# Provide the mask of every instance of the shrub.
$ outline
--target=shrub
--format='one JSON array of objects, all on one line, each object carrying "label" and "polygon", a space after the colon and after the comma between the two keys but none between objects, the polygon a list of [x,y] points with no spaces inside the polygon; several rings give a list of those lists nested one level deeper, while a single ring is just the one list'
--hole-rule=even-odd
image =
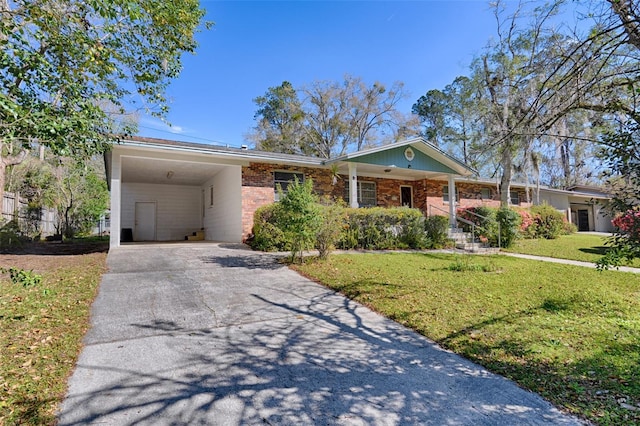
[{"label": "shrub", "polygon": [[6,223],[0,225],[0,248],[4,248],[12,246],[19,245],[28,240],[21,231],[17,220],[14,219]]},{"label": "shrub", "polygon": [[534,217],[536,228],[535,236],[538,238],[555,239],[561,235],[564,225],[564,218],[563,214],[547,203],[531,207],[530,211]]},{"label": "shrub", "polygon": [[[428,226],[421,211],[404,207],[394,208],[372,208],[360,209],[344,208],[342,204],[333,204],[325,201],[322,205],[314,202],[303,209],[301,199],[294,204],[285,201],[291,192],[291,184],[288,193],[280,202],[260,207],[254,214],[253,236],[249,243],[253,249],[264,251],[284,251],[293,250],[297,252],[314,247],[319,250],[320,257],[326,257],[333,248],[377,250],[403,248],[437,248],[445,246],[447,239],[448,218],[435,216],[428,221]],[[310,228],[304,231],[298,215],[305,210]],[[295,239],[304,234],[307,235],[296,244]]]},{"label": "shrub", "polygon": [[286,238],[291,243],[291,262],[295,261],[297,256],[301,262],[304,250],[313,246],[320,221],[320,207],[317,202],[317,198],[313,193],[313,184],[312,179],[308,179],[301,183],[296,179],[288,186],[286,195],[281,194],[279,203],[280,207],[280,217],[279,224]]},{"label": "shrub", "polygon": [[570,235],[575,233],[579,231],[576,225],[567,221],[568,220],[564,220],[563,223],[562,235]]},{"label": "shrub", "polygon": [[528,210],[521,209],[517,210],[517,211],[520,216],[521,220],[520,229],[520,234],[525,238],[536,238],[536,222],[534,217]]},{"label": "shrub", "polygon": [[447,231],[449,227],[449,217],[436,215],[434,216],[427,217],[424,223],[427,241],[427,248],[437,249],[446,247],[448,242],[448,235]]},{"label": "shrub", "polygon": [[315,247],[318,250],[320,259],[326,259],[331,251],[335,248],[343,233],[346,222],[346,213],[343,202],[333,203],[328,201],[324,201],[321,210],[321,218],[318,228],[316,232]]},{"label": "shrub", "polygon": [[378,249],[411,248],[424,248],[427,243],[424,231],[424,217],[419,210],[404,207],[394,208],[376,208],[362,209],[346,209],[347,215],[347,224],[339,243],[339,247],[345,249],[361,248],[374,250]]},{"label": "shrub", "polygon": [[521,216],[515,211],[507,207],[501,207],[496,214],[497,221],[500,225],[500,246],[506,248],[510,247],[514,243],[518,236],[519,230],[521,223]]},{"label": "shrub", "polygon": [[253,238],[248,242],[253,249],[263,251],[290,251],[291,245],[280,225],[281,219],[281,209],[279,203],[274,203],[257,208],[254,215]]},{"label": "shrub", "polygon": [[[479,238],[482,241],[488,242],[493,246],[498,246],[498,223],[496,217],[497,209],[485,206],[479,206],[477,207],[471,207],[457,210],[457,216],[475,224],[475,237]],[[463,222],[462,227],[465,232],[472,232],[471,226]]]},{"label": "shrub", "polygon": [[605,256],[599,259],[596,263],[599,270],[608,269],[612,266],[617,267],[626,262],[630,262],[636,258],[640,258],[640,207],[629,209],[612,220],[612,224],[618,229],[613,236],[608,238],[607,245],[610,247]]},{"label": "shrub", "polygon": [[425,248],[428,244],[428,240],[425,233],[425,224],[424,226],[425,219],[423,215],[419,210],[413,209],[409,209],[405,207],[401,209],[406,211],[402,218],[400,226],[400,233],[399,237],[400,245],[416,249]]},{"label": "shrub", "polygon": [[630,241],[640,244],[640,208],[636,209],[630,209],[614,218],[611,223],[618,229],[620,234],[624,234]]}]

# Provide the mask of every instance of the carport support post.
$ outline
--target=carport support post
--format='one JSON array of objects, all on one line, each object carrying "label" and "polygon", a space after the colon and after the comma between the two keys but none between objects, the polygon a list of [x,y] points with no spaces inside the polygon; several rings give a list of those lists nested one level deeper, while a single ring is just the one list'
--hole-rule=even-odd
[{"label": "carport support post", "polygon": [[449,206],[450,224],[451,228],[457,228],[456,213],[456,191],[455,186],[454,175],[448,175],[448,189],[449,193],[448,196],[449,202]]},{"label": "carport support post", "polygon": [[111,184],[110,223],[110,247],[118,247],[120,244],[121,222],[121,156],[115,153],[112,154],[111,169]]},{"label": "carport support post", "polygon": [[349,180],[349,206],[352,208],[357,208],[359,207],[357,199],[357,173],[356,164],[352,162],[348,162]]}]

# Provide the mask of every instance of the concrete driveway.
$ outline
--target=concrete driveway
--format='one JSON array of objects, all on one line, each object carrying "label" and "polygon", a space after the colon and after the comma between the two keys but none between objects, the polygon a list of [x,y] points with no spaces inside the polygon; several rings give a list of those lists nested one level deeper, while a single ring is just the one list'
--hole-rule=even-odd
[{"label": "concrete driveway", "polygon": [[462,425],[582,424],[574,418],[565,416],[537,395],[520,389],[515,384],[440,348],[432,342],[279,265],[273,255],[250,252],[243,245],[207,244],[159,244],[124,246],[109,252],[109,272],[105,274],[93,311],[92,324],[59,416],[59,424],[160,425],[206,424],[211,425],[267,424],[274,425],[386,425],[409,424]]}]

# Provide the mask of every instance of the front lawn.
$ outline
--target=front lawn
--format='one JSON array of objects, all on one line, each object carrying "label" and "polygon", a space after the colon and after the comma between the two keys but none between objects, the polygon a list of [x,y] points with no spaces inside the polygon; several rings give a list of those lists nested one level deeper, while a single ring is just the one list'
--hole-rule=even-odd
[{"label": "front lawn", "polygon": [[[22,247],[20,254],[0,255],[0,267],[23,269],[42,276],[42,283],[26,286],[11,282],[7,273],[0,276],[0,425],[27,424],[33,425],[54,424],[57,405],[65,396],[67,380],[75,365],[81,346],[81,341],[89,325],[90,306],[96,294],[100,277],[105,269],[106,250],[103,244],[42,243]],[[88,254],[67,254],[80,251]]]},{"label": "front lawn", "polygon": [[587,268],[525,260],[503,256],[484,256],[392,253],[388,254],[361,254],[332,256],[327,262],[310,262],[295,268],[301,272],[438,342],[443,346],[517,382],[522,386],[542,395],[563,409],[601,424],[640,424],[640,279],[637,275],[613,271],[600,272]]},{"label": "front lawn", "polygon": [[[503,251],[533,255],[582,261],[594,263],[602,257],[606,252],[608,248],[605,244],[606,238],[602,236],[591,234],[574,233],[570,235],[563,235],[556,239],[522,239],[515,242],[514,246],[508,249],[503,249]],[[637,259],[628,266],[640,267],[640,259]]]}]

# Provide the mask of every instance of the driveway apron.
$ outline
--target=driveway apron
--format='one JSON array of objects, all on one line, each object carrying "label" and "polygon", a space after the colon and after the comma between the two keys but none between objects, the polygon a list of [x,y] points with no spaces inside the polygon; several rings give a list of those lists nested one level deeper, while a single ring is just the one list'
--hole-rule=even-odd
[{"label": "driveway apron", "polygon": [[93,424],[128,425],[233,425],[256,424],[285,425],[388,425],[410,424],[463,425],[582,424],[579,420],[563,414],[539,396],[456,355],[442,349],[433,342],[301,276],[278,263],[274,255],[253,252],[238,244],[180,244],[127,245],[111,250],[108,257],[109,271],[103,277],[100,290],[92,309],[92,325],[58,416],[60,425]]}]

